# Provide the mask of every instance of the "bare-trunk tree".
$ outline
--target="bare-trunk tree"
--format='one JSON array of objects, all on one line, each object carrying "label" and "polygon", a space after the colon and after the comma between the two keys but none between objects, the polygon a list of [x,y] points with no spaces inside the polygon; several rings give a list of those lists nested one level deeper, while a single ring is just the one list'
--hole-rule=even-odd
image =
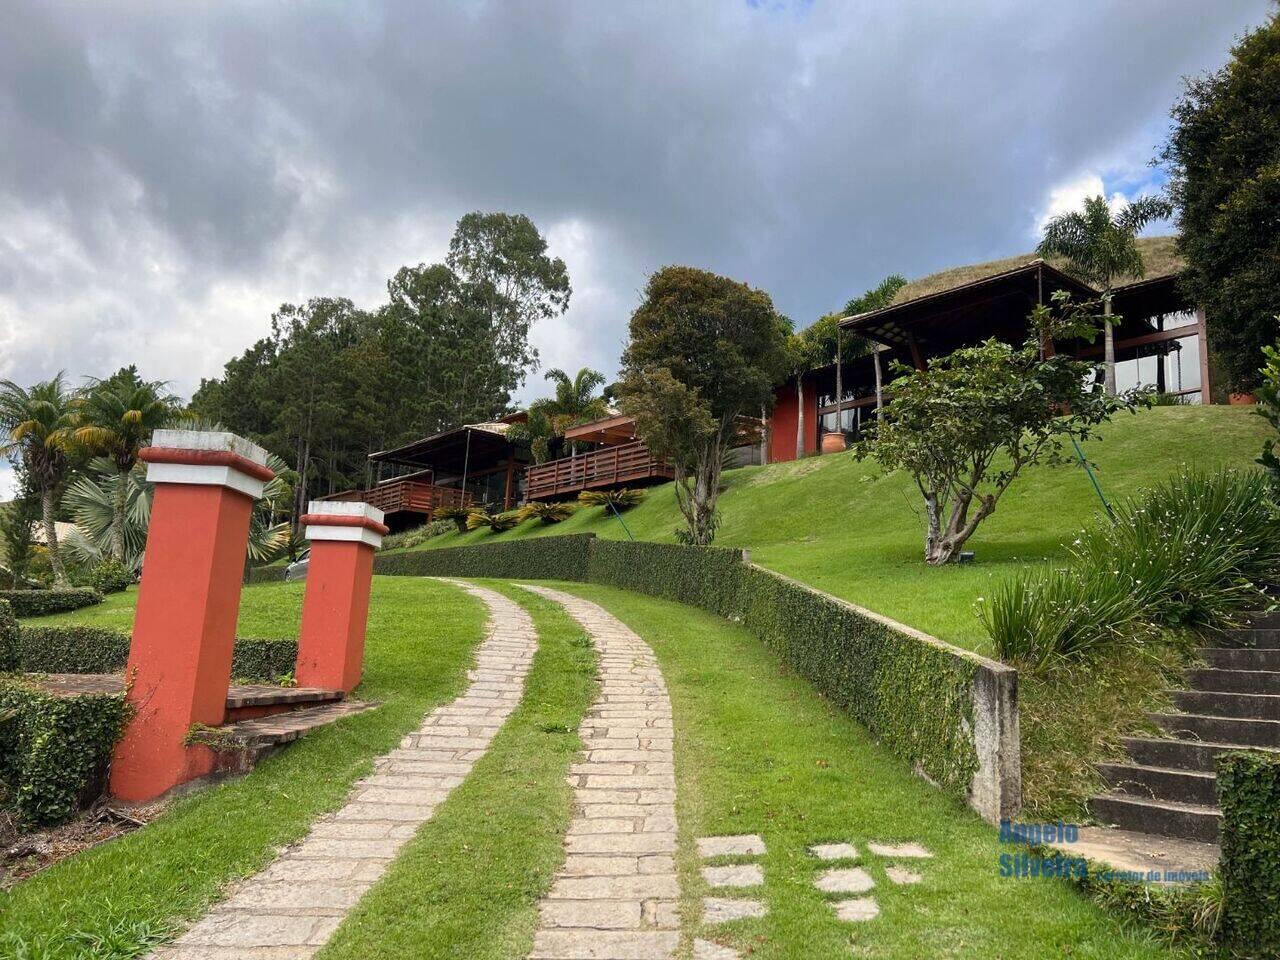
[{"label": "bare-trunk tree", "polygon": [[1114,327],[1111,319],[1112,315],[1112,297],[1109,290],[1103,296],[1104,330],[1104,368],[1105,388],[1108,396],[1117,396],[1116,365]]},{"label": "bare-trunk tree", "polygon": [[55,586],[62,588],[71,586],[60,554],[55,518],[57,502],[56,489],[46,486],[41,492],[42,525],[44,530]]},{"label": "bare-trunk tree", "polygon": [[796,459],[804,458],[804,399],[803,374],[798,373],[796,378],[797,386],[797,424],[796,447]]}]

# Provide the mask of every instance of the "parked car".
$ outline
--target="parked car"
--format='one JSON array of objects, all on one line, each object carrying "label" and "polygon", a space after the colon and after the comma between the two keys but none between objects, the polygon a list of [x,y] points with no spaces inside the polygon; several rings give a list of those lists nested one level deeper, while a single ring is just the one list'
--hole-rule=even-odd
[{"label": "parked car", "polygon": [[296,560],[286,567],[285,576],[285,581],[292,581],[306,579],[309,561],[309,549],[301,552]]}]

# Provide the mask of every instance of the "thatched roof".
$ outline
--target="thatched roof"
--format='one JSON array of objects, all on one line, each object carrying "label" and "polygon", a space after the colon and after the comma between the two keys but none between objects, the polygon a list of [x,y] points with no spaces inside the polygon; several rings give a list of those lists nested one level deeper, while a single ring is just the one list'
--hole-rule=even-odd
[{"label": "thatched roof", "polygon": [[[1033,252],[989,262],[948,269],[907,283],[898,293],[893,302],[897,305],[951,289],[1009,271],[1036,261],[1038,255]],[[1137,243],[1144,261],[1145,280],[1180,273],[1185,265],[1175,248],[1175,237],[1171,236],[1138,238]],[[1052,259],[1047,262],[1068,273],[1063,262]]]}]

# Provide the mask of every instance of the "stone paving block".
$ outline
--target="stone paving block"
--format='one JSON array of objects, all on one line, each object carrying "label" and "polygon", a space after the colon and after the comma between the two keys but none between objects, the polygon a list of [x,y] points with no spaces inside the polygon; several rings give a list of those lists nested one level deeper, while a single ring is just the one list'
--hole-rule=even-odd
[{"label": "stone paving block", "polygon": [[724,923],[739,919],[763,917],[767,908],[763,902],[749,899],[733,899],[706,897],[703,901],[703,918],[705,922],[712,924]]},{"label": "stone paving block", "polygon": [[699,838],[696,843],[699,856],[705,858],[721,856],[752,856],[763,855],[766,851],[764,841],[757,835],[734,835]]},{"label": "stone paving block", "polygon": [[641,901],[545,900],[539,906],[540,923],[545,928],[556,928],[635,929],[641,927],[643,908]]},{"label": "stone paving block", "polygon": [[879,856],[895,858],[931,858],[932,854],[925,848],[917,843],[905,843],[894,845],[870,841],[867,845],[870,851]]},{"label": "stone paving block", "polygon": [[856,867],[827,870],[819,876],[815,882],[815,886],[820,890],[830,893],[860,893],[872,889],[875,884],[871,876],[863,869]]},{"label": "stone paving block", "polygon": [[863,922],[871,920],[880,914],[877,902],[872,898],[856,898],[832,902],[831,906],[839,920],[849,922]]},{"label": "stone paving block", "polygon": [[596,900],[663,898],[679,897],[678,881],[674,875],[667,874],[637,875],[625,876],[561,877],[555,880],[547,899]]},{"label": "stone paving block", "polygon": [[815,845],[809,848],[810,852],[819,859],[826,861],[857,859],[858,855],[856,848],[850,843],[828,843]]},{"label": "stone paving block", "polygon": [[679,933],[662,931],[603,931],[591,929],[542,929],[535,934],[534,946],[528,960],[668,960],[679,945]]},{"label": "stone paving block", "polygon": [[893,883],[901,885],[909,885],[919,883],[923,879],[921,875],[901,867],[895,866],[890,866],[886,868],[886,874]]},{"label": "stone paving block", "polygon": [[744,864],[742,865],[714,866],[703,866],[701,872],[704,880],[709,886],[717,888],[744,888],[757,886],[763,884],[764,880],[763,870],[759,864]]}]

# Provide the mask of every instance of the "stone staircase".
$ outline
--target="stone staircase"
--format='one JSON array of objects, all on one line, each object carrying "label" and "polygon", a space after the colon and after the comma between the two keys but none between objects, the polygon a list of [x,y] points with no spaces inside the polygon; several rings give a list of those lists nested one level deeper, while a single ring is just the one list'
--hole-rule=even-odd
[{"label": "stone staircase", "polygon": [[1149,715],[1168,734],[1168,738],[1132,737],[1124,740],[1131,762],[1098,764],[1098,770],[1111,790],[1090,800],[1090,810],[1097,820],[1133,832],[1211,844],[1218,843],[1221,813],[1217,805],[1215,767],[1218,754],[1242,748],[1280,750],[1280,613],[1249,614],[1246,627],[1223,632],[1222,646],[1202,648],[1199,652],[1207,666],[1187,672],[1189,688],[1171,693],[1177,711]]}]

